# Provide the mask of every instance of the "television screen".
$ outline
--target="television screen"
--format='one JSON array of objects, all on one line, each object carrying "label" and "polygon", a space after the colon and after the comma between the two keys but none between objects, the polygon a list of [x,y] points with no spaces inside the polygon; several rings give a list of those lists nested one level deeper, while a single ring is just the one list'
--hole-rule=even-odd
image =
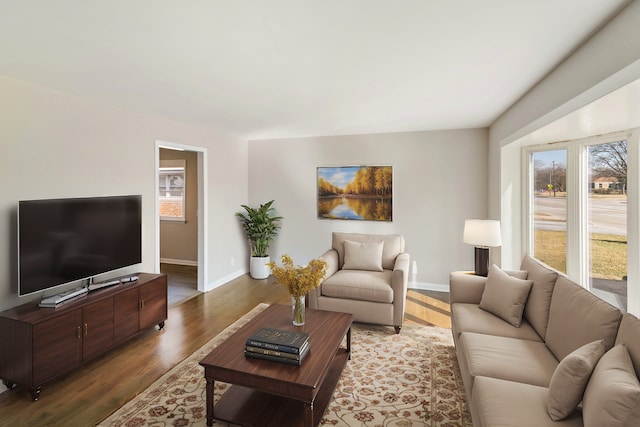
[{"label": "television screen", "polygon": [[18,229],[19,295],[23,296],[68,283],[88,278],[141,262],[141,195],[21,201],[18,206]]}]

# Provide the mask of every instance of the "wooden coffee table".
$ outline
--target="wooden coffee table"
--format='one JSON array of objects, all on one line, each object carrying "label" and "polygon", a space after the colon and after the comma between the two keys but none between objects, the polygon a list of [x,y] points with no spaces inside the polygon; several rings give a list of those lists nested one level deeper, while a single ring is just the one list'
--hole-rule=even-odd
[{"label": "wooden coffee table", "polygon": [[[243,426],[299,426],[310,427],[318,425],[329,402],[342,371],[350,355],[352,314],[306,309],[306,324],[298,328],[292,325],[291,305],[271,305],[222,343],[201,361],[206,381],[206,399],[207,425],[211,426],[215,419]],[[310,351],[299,367],[276,362],[244,357],[245,339],[261,327],[268,327],[309,333]],[[214,381],[222,381],[232,385],[214,407]],[[346,348],[341,346],[346,336]]]}]

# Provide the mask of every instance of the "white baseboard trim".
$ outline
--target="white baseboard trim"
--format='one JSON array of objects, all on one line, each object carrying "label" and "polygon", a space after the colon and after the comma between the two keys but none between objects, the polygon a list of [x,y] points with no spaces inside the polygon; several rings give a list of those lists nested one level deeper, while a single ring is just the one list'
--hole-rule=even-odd
[{"label": "white baseboard trim", "polygon": [[439,284],[422,282],[408,281],[408,289],[427,290],[440,292],[444,292],[448,293],[450,289],[448,284]]},{"label": "white baseboard trim", "polygon": [[205,292],[210,291],[231,281],[243,275],[248,273],[248,269],[242,269],[231,273],[213,282],[207,284],[205,288]]},{"label": "white baseboard trim", "polygon": [[197,266],[199,262],[191,260],[186,260],[167,258],[160,258],[160,263],[179,265],[190,266]]}]

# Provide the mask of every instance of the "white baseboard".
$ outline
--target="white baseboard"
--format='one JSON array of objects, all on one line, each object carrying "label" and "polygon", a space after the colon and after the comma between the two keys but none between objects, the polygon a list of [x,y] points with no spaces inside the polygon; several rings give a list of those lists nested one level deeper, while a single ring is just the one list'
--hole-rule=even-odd
[{"label": "white baseboard", "polygon": [[205,292],[210,291],[231,281],[249,272],[247,269],[242,269],[231,273],[213,282],[207,284],[205,288]]},{"label": "white baseboard", "polygon": [[448,284],[439,284],[422,282],[410,281],[409,280],[408,285],[408,289],[427,290],[432,291],[443,292],[448,293],[450,289]]},{"label": "white baseboard", "polygon": [[179,265],[190,266],[197,266],[198,262],[197,261],[189,260],[173,259],[169,258],[160,258],[160,263]]}]

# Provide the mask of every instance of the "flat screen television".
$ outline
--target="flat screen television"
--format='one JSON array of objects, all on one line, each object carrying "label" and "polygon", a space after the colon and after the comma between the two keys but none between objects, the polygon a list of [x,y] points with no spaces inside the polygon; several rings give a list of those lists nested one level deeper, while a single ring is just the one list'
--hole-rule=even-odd
[{"label": "flat screen television", "polygon": [[92,278],[98,275],[136,264],[141,262],[141,195],[136,195],[18,201],[18,289],[19,297],[32,294],[76,281]]}]

